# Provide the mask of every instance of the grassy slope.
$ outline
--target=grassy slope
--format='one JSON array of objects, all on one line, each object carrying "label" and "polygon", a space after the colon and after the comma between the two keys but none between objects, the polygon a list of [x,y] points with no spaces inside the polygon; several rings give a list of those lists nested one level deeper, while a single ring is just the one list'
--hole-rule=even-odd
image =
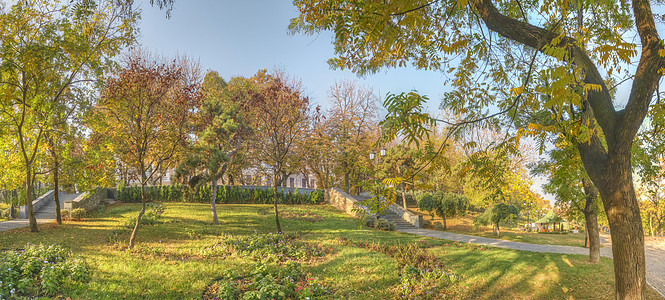
[{"label": "grassy slope", "polygon": [[[336,241],[341,237],[364,242],[401,243],[426,241],[435,255],[453,272],[462,278],[456,289],[451,290],[452,298],[469,299],[613,299],[613,269],[611,260],[603,259],[599,265],[589,265],[584,256],[546,254],[464,245],[399,233],[359,229],[356,221],[328,206],[282,206],[283,211],[313,211],[323,216],[323,222],[310,223],[287,219],[282,220],[283,230],[307,232],[302,239],[308,242],[323,244],[332,250],[325,258],[314,259],[307,264],[311,272],[335,291],[335,298],[364,299],[378,299],[393,298],[399,279],[395,261],[388,256],[361,248],[342,245]],[[23,229],[0,233],[0,248],[21,248],[27,243],[63,244],[87,259],[94,271],[93,280],[85,289],[68,293],[72,298],[109,299],[126,298],[135,299],[200,298],[203,288],[228,268],[243,269],[250,265],[251,261],[231,256],[206,258],[206,251],[220,233],[241,235],[274,231],[274,221],[266,205],[218,205],[221,225],[216,227],[208,224],[210,217],[209,207],[201,204],[166,204],[165,223],[141,228],[138,240],[139,246],[131,253],[108,241],[110,233],[138,211],[139,205],[120,204],[111,207],[89,219],[80,222],[70,221],[58,229],[52,224],[40,227],[42,232],[35,234]],[[126,241],[127,233],[122,233],[119,238]],[[657,298],[654,292],[649,291],[651,298]]]}]

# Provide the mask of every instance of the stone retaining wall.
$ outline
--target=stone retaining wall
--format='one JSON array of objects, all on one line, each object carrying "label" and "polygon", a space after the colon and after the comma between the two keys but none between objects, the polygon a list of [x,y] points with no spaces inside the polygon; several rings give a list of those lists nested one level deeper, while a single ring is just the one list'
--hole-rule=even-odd
[{"label": "stone retaining wall", "polygon": [[86,192],[80,195],[72,201],[66,201],[64,204],[64,209],[67,209],[71,211],[74,209],[80,208],[90,211],[95,209],[99,207],[108,197],[108,189],[104,188],[96,188],[92,193]]},{"label": "stone retaining wall", "polygon": [[[357,207],[354,205],[359,201],[338,188],[330,188],[325,191],[325,201],[331,205],[343,211],[352,216],[359,217],[363,214],[352,210]],[[367,209],[365,209],[366,213],[371,215]]]},{"label": "stone retaining wall", "polygon": [[[33,212],[36,212],[50,201],[54,201],[54,191],[50,190],[41,196],[36,199],[32,201],[33,208]],[[25,206],[20,206],[19,211],[20,209],[20,218],[26,219],[28,218],[27,209],[27,205],[23,205]]]},{"label": "stone retaining wall", "polygon": [[402,207],[395,204],[391,204],[388,208],[390,211],[396,214],[404,220],[417,228],[423,228],[423,220],[422,216],[414,214],[406,210]]}]

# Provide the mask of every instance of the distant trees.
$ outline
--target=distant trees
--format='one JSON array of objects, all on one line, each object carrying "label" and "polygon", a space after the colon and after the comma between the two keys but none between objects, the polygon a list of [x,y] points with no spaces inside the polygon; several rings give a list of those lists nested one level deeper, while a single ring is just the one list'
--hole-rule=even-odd
[{"label": "distant trees", "polygon": [[181,58],[170,61],[152,56],[145,52],[135,51],[129,53],[125,58],[123,67],[116,77],[107,80],[100,102],[96,108],[96,133],[102,137],[107,145],[114,148],[118,159],[131,166],[139,174],[141,190],[142,208],[138,215],[128,246],[133,247],[140,223],[146,207],[144,187],[160,168],[165,163],[172,159],[177,149],[186,145],[191,130],[191,119],[200,97],[200,81],[197,67],[188,60]]},{"label": "distant trees", "polygon": [[461,216],[466,214],[468,208],[469,202],[465,196],[455,193],[440,191],[433,193],[422,193],[418,195],[418,205],[421,210],[428,211],[433,217],[434,213],[443,219],[443,230],[447,230],[447,217]]},{"label": "distant trees", "polygon": [[474,222],[475,226],[483,225],[481,226],[491,225],[494,233],[498,236],[500,236],[500,222],[517,218],[519,214],[518,208],[513,205],[506,204],[502,203],[497,203],[487,209],[476,218]]}]

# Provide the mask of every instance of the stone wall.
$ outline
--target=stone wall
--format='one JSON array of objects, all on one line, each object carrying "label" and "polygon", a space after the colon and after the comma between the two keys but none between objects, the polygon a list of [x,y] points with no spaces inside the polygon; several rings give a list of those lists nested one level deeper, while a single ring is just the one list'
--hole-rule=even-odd
[{"label": "stone wall", "polygon": [[[50,202],[54,202],[54,192],[52,189],[36,199],[32,201],[33,208],[33,212],[37,211],[45,205]],[[28,218],[27,211],[27,205],[23,205],[25,206],[20,206],[19,211],[20,209],[20,218],[26,219]]]},{"label": "stone wall", "polygon": [[[352,216],[357,217],[361,217],[362,213],[353,211],[358,200],[338,188],[330,188],[325,191],[325,201],[331,205],[343,211]],[[369,215],[370,213],[366,208],[365,210]]]},{"label": "stone wall", "polygon": [[108,196],[108,189],[104,188],[97,188],[92,192],[86,192],[80,195],[72,201],[66,201],[64,204],[64,209],[67,209],[71,211],[74,209],[80,208],[90,211],[95,209],[99,207],[104,201]]},{"label": "stone wall", "polygon": [[402,207],[395,204],[391,204],[388,208],[390,211],[396,214],[404,220],[417,228],[422,228],[423,226],[423,219],[421,215],[417,215],[410,212],[406,210]]}]

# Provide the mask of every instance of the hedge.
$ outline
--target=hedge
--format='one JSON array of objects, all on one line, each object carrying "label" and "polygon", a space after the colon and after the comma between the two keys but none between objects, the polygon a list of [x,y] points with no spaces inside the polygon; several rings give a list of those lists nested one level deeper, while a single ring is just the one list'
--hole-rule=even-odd
[{"label": "hedge", "polygon": [[[155,186],[145,187],[146,202],[179,202],[202,203],[209,203],[211,198],[212,186],[201,186],[194,188],[184,185],[171,185],[167,186]],[[245,189],[235,186],[219,186],[216,198],[216,203],[257,204],[273,204],[273,191],[272,187],[266,190],[262,189]],[[294,192],[284,192],[278,189],[277,194],[279,200],[278,204],[321,204],[324,200],[324,192],[321,190],[315,190],[309,194],[305,193],[300,193],[296,188]],[[140,193],[140,187],[125,187],[121,186],[117,188],[116,195],[117,200],[122,202],[133,203],[141,202]]]}]

